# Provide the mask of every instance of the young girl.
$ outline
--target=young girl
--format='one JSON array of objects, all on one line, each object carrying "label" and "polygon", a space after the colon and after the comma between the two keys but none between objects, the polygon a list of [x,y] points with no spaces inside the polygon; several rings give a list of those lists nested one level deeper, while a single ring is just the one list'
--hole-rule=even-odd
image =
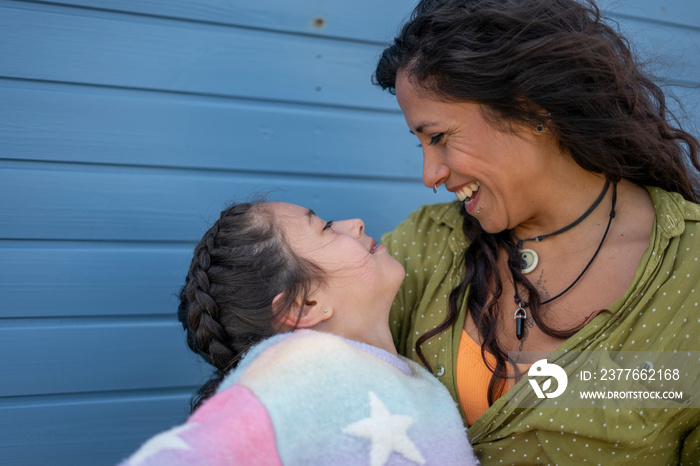
[{"label": "young girl", "polygon": [[178,315],[185,329],[189,347],[217,369],[193,400],[193,414],[186,423],[152,438],[123,464],[127,465],[230,464],[376,465],[393,464],[476,464],[459,413],[449,393],[431,374],[415,363],[397,355],[388,324],[389,309],[405,274],[401,265],[365,234],[362,220],[323,221],[310,210],[292,204],[259,202],[228,207],[197,245],[184,288]]}]

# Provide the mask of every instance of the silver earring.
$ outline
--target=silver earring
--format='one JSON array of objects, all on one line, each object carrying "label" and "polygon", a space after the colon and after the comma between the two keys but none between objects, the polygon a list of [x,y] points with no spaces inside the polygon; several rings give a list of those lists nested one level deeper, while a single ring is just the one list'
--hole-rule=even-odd
[{"label": "silver earring", "polygon": [[544,126],[541,124],[540,124],[535,127],[536,132],[541,134],[542,133],[544,132]]},{"label": "silver earring", "polygon": [[437,185],[435,184],[433,188],[434,193],[437,193]]},{"label": "silver earring", "polygon": [[482,207],[478,207],[480,208],[476,211],[476,214],[480,214]]},{"label": "silver earring", "polygon": [[434,170],[434,174],[437,174],[437,170]]}]

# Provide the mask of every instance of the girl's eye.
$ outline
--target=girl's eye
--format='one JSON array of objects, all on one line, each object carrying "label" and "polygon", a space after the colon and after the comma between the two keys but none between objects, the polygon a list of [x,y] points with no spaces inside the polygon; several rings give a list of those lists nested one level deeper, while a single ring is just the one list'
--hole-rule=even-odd
[{"label": "girl's eye", "polygon": [[[444,134],[445,133],[440,133],[438,134],[430,137],[430,142],[427,144],[430,146],[438,144],[443,138]],[[418,143],[420,144],[417,144],[417,147],[422,147],[422,143]]]},{"label": "girl's eye", "polygon": [[327,222],[326,221],[325,227],[324,225],[323,231],[330,229],[331,229],[334,222],[335,221],[331,220]]},{"label": "girl's eye", "polygon": [[444,135],[444,133],[439,133],[439,134],[432,136],[431,136],[429,145],[435,145],[439,143],[442,139]]}]

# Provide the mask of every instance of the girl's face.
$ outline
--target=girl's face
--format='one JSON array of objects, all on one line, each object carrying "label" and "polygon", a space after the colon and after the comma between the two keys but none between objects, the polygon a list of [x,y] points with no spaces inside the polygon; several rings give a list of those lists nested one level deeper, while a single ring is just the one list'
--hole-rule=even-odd
[{"label": "girl's face", "polygon": [[[375,240],[365,234],[364,223],[359,219],[344,220],[331,222],[320,219],[313,211],[296,205],[284,203],[271,203],[266,205],[271,209],[288,242],[295,253],[321,267],[325,274],[324,299],[328,300],[327,305],[333,308],[336,312],[344,308],[359,310],[358,319],[365,312],[370,313],[379,304],[386,305],[387,312],[404,278],[404,268],[388,252],[384,246],[376,244]],[[370,319],[382,318],[385,326],[387,322],[387,316],[370,316]]]},{"label": "girl's face", "polygon": [[537,197],[551,194],[540,181],[547,178],[552,170],[549,157],[553,149],[552,138],[536,134],[534,128],[524,127],[517,129],[517,133],[501,131],[485,120],[478,104],[467,102],[445,102],[434,99],[412,83],[404,72],[399,72],[396,83],[396,96],[410,130],[418,137],[424,152],[423,181],[428,188],[443,185],[459,199],[464,201],[467,212],[478,220],[485,231],[493,233],[516,227],[537,213],[532,209],[542,200]]}]

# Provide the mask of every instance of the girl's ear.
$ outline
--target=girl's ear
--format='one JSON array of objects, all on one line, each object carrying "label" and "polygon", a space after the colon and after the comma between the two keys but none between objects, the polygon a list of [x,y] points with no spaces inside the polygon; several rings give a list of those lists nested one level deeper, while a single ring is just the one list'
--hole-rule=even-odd
[{"label": "girl's ear", "polygon": [[291,309],[286,311],[279,308],[284,295],[280,293],[273,299],[272,306],[273,311],[282,325],[284,329],[289,331],[300,328],[312,328],[331,317],[333,313],[333,309],[327,306],[322,306],[316,299],[308,298],[302,303],[301,298],[295,299]]}]

